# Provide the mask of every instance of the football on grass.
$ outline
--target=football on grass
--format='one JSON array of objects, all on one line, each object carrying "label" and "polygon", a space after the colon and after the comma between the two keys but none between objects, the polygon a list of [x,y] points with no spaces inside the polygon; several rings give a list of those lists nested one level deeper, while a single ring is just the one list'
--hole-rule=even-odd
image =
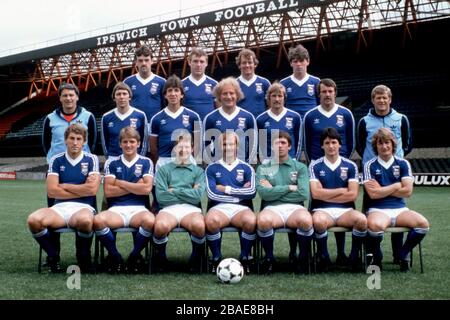
[{"label": "football on grass", "polygon": [[230,283],[238,283],[242,278],[244,274],[244,270],[241,262],[236,259],[232,258],[226,258],[221,261],[218,266],[216,273],[219,280],[223,283],[229,284]]}]

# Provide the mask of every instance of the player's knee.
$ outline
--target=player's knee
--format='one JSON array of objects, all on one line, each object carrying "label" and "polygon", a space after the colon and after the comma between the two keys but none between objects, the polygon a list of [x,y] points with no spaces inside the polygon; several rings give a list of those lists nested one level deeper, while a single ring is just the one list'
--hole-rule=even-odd
[{"label": "player's knee", "polygon": [[205,223],[208,230],[211,231],[216,230],[220,228],[220,220],[218,216],[216,215],[210,215],[205,218]]},{"label": "player's knee", "polygon": [[94,217],[92,225],[94,230],[99,230],[105,228],[107,224],[106,222],[106,218],[103,215],[99,214]]},{"label": "player's knee", "polygon": [[319,215],[313,217],[313,226],[315,231],[322,232],[326,230],[327,228],[327,221],[323,216]]},{"label": "player's knee", "polygon": [[159,220],[158,222],[154,224],[154,233],[157,237],[161,237],[168,234],[171,231],[170,228],[169,224],[165,221]]},{"label": "player's knee", "polygon": [[30,214],[27,220],[27,224],[29,228],[29,229],[33,230],[37,230],[41,228],[41,219],[35,214]]},{"label": "player's knee", "polygon": [[204,223],[200,223],[197,221],[195,221],[192,225],[191,229],[191,233],[195,236],[198,237],[203,237],[205,234],[205,225]]},{"label": "player's knee", "polygon": [[425,217],[421,216],[420,216],[418,220],[418,224],[417,227],[420,228],[429,228],[429,223],[427,219]]},{"label": "player's knee", "polygon": [[362,231],[367,230],[367,221],[366,217],[362,214],[358,214],[355,220],[354,227],[358,230]]},{"label": "player's knee", "polygon": [[145,217],[142,221],[141,225],[144,229],[149,230],[153,230],[155,220],[153,216],[149,216],[151,217]]},{"label": "player's knee", "polygon": [[373,221],[368,221],[367,226],[368,229],[373,232],[377,232],[384,231],[385,228],[384,228],[383,224],[378,221],[372,220]]},{"label": "player's knee", "polygon": [[248,219],[250,220],[244,220],[242,226],[243,231],[248,232],[246,233],[251,233],[255,232],[256,228],[256,220]]},{"label": "player's knee", "polygon": [[87,232],[88,232],[92,231],[93,225],[93,218],[86,215],[79,218],[77,228],[82,231]]},{"label": "player's knee", "polygon": [[268,215],[260,215],[257,221],[257,225],[258,229],[263,230],[268,230],[272,228],[273,226],[272,222],[272,218]]},{"label": "player's knee", "polygon": [[[298,217],[298,221],[299,227],[305,230],[309,230],[309,229],[313,228],[313,219],[311,215],[309,214],[303,214]],[[326,223],[325,221],[325,225],[326,227]]]}]

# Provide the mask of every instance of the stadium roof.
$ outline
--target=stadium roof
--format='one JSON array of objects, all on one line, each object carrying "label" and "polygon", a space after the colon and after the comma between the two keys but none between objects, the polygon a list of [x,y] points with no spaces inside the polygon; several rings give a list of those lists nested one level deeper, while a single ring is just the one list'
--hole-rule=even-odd
[{"label": "stadium roof", "polygon": [[0,67],[23,63],[31,63],[35,65],[35,71],[31,78],[21,80],[32,82],[35,87],[51,86],[56,90],[56,85],[51,83],[53,78],[70,82],[72,77],[83,77],[95,84],[94,74],[108,73],[108,85],[111,78],[117,78],[114,71],[132,68],[134,49],[143,44],[147,44],[153,49],[157,72],[170,73],[171,61],[184,59],[192,47],[199,46],[203,47],[213,56],[212,67],[216,64],[221,64],[223,59],[229,52],[239,50],[245,47],[259,48],[273,46],[279,46],[277,65],[282,56],[287,54],[286,45],[311,39],[317,39],[318,46],[325,46],[324,39],[340,32],[352,32],[358,34],[358,47],[367,45],[367,34],[374,30],[403,24],[406,35],[411,36],[409,28],[413,24],[423,21],[450,18],[450,1],[412,0],[271,0],[256,2],[175,19],[125,30],[0,58]]}]

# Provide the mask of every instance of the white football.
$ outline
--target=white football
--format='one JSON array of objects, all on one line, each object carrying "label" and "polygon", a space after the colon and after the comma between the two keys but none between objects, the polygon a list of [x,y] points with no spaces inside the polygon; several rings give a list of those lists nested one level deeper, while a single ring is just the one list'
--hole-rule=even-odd
[{"label": "white football", "polygon": [[242,278],[244,274],[244,270],[241,262],[236,259],[232,258],[225,258],[218,265],[216,273],[219,280],[223,283],[238,283]]}]

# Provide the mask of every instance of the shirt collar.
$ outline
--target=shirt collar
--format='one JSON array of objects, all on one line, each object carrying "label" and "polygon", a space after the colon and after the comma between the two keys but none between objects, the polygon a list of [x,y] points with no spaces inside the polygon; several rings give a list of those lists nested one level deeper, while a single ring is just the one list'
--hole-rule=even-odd
[{"label": "shirt collar", "polygon": [[324,156],[324,163],[330,170],[334,171],[342,162],[342,159],[339,155],[336,162],[332,163]]},{"label": "shirt collar", "polygon": [[393,156],[386,162],[380,157],[379,156],[377,157],[379,164],[380,162],[380,165],[384,167],[386,169],[387,169],[393,164],[394,160],[394,156]]},{"label": "shirt collar", "polygon": [[78,157],[74,159],[70,157],[70,156],[66,150],[65,155],[65,156],[68,162],[73,166],[77,165],[83,158],[84,156],[84,152],[82,151]]},{"label": "shirt collar", "polygon": [[138,160],[140,155],[136,154],[135,159],[134,157],[131,161],[127,161],[125,157],[124,158],[123,153],[120,157],[122,162],[129,168],[133,166]]}]

